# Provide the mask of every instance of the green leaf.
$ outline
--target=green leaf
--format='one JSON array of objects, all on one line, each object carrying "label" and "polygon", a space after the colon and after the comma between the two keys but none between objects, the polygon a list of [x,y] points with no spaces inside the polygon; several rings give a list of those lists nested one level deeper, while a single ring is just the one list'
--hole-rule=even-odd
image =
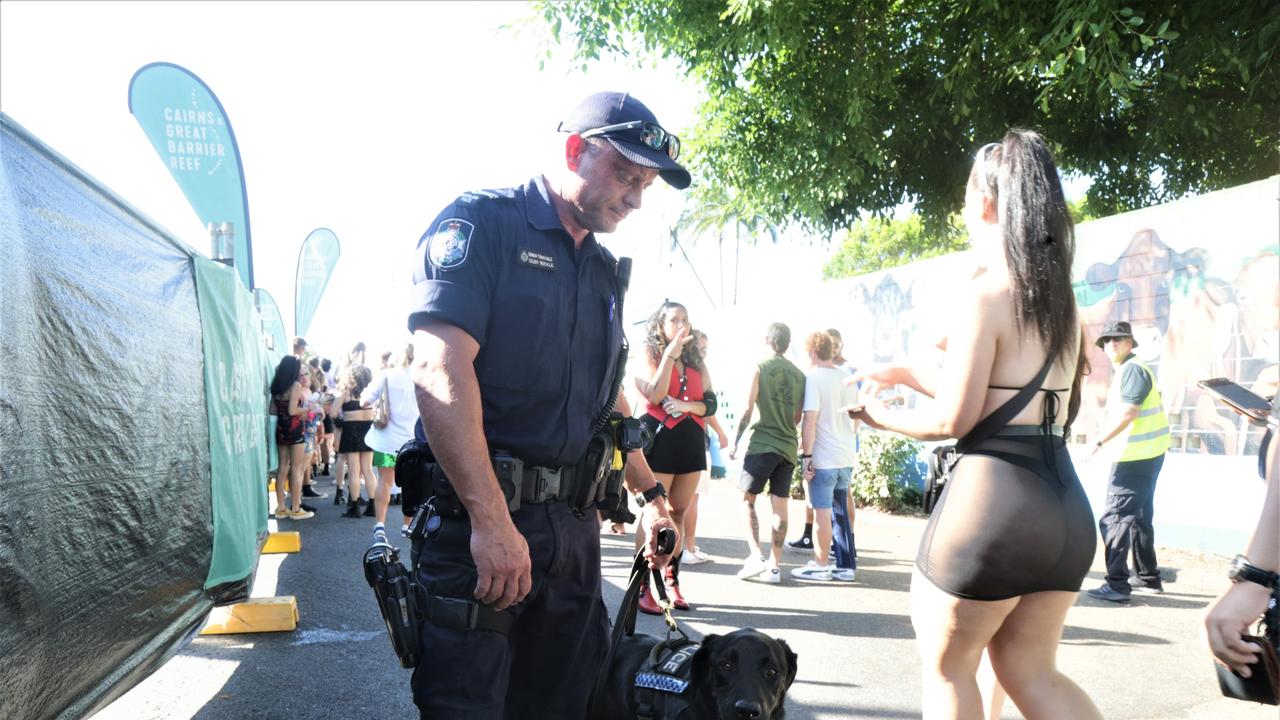
[{"label": "green leaf", "polygon": [[1128,7],[1124,7],[1119,11],[1121,16],[1126,17],[1133,15],[1134,11]]},{"label": "green leaf", "polygon": [[1142,25],[1144,21],[1143,18],[1136,16],[1129,18],[1128,23],[1129,25],[1136,26]]},{"label": "green leaf", "polygon": [[1169,41],[1173,41],[1180,37],[1180,33],[1173,31],[1167,31],[1161,35],[1162,39]]},{"label": "green leaf", "polygon": [[1110,84],[1113,89],[1119,90],[1124,88],[1126,84],[1125,78],[1117,72],[1112,71],[1108,73],[1108,79]]},{"label": "green leaf", "polygon": [[1084,46],[1076,46],[1074,53],[1075,62],[1082,65],[1085,64],[1086,54]]}]

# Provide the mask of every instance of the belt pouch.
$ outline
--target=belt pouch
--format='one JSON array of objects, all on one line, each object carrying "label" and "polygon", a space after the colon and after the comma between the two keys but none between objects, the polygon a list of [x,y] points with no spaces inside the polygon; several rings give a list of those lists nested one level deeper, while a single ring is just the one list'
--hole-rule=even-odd
[{"label": "belt pouch", "polygon": [[493,454],[492,461],[494,472],[510,513],[514,514],[521,506],[522,483],[524,475],[523,461],[500,451]]}]

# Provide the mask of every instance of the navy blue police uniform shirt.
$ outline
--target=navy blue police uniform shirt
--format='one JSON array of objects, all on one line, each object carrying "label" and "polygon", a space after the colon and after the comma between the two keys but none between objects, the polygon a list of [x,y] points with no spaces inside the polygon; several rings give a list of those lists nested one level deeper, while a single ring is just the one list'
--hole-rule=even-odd
[{"label": "navy blue police uniform shirt", "polygon": [[557,215],[541,175],[521,187],[463,194],[437,216],[417,244],[412,306],[407,323],[411,333],[428,318],[456,326],[471,335],[481,346],[474,364],[482,399],[484,433],[491,451],[504,450],[528,464],[556,467],[580,462],[591,437],[590,426],[613,390],[613,377],[623,337],[616,287],[616,259],[589,234],[578,251]]}]

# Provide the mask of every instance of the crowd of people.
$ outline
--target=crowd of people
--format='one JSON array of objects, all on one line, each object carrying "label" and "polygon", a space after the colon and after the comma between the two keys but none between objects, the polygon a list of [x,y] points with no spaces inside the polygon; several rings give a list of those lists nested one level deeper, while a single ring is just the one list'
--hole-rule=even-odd
[{"label": "crowd of people", "polygon": [[[737,577],[767,584],[783,583],[781,556],[788,547],[807,556],[788,575],[799,582],[855,582],[857,565],[851,480],[860,426],[958,446],[945,488],[922,536],[912,575],[909,610],[922,662],[924,716],[934,719],[997,716],[1006,693],[1027,717],[1099,718],[1090,696],[1057,669],[1056,657],[1066,618],[1094,558],[1098,532],[1066,444],[1087,366],[1071,280],[1075,233],[1048,143],[1035,131],[1013,130],[978,150],[967,176],[963,214],[977,260],[971,277],[958,278],[942,366],[850,367],[834,329],[805,336],[808,373],[787,358],[792,330],[781,322],[768,325],[732,441],[716,417],[721,402],[708,364],[708,342],[680,303],[666,300],[650,317],[616,408],[648,429],[646,446],[627,455],[625,484],[642,508],[635,536],[677,610],[692,606],[681,585],[682,568],[711,560],[697,545],[697,503],[724,450],[743,467],[737,483],[747,556]],[[429,604],[470,609],[431,616],[418,630],[429,652],[413,673],[414,698],[425,717],[503,717],[520,707],[538,717],[583,717],[591,678],[608,654],[608,620],[600,602],[600,517],[572,504],[574,483],[585,482],[584,459],[602,397],[610,410],[619,350],[625,347],[615,310],[621,303],[616,260],[594,239],[597,232],[612,232],[657,177],[682,190],[691,180],[678,160],[680,144],[637,99],[623,93],[599,93],[586,99],[559,128],[566,135],[562,164],[518,187],[463,195],[443,210],[420,240],[410,321],[415,343],[371,370],[359,343],[332,374],[299,337],[270,384],[280,467],[275,493],[278,519],[311,518],[314,474],[326,474],[335,449],[335,501],[349,517],[373,516],[378,538],[394,503],[395,456],[418,420],[458,506],[429,536],[415,539],[415,576]],[[1107,548],[1107,583],[1089,595],[1121,603],[1132,590],[1125,558],[1137,547],[1140,591],[1162,591],[1152,547],[1150,501],[1168,433],[1148,372],[1132,359],[1132,334],[1117,324],[1099,338],[1118,366],[1114,418],[1097,443],[1124,442],[1101,527]],[[1236,591],[1217,604],[1210,626],[1217,657],[1238,667],[1252,650],[1234,639],[1261,596]],[[806,521],[802,535],[787,543],[790,493],[797,478],[805,485]],[[889,407],[876,393],[903,385],[933,400],[913,408]],[[506,478],[481,458],[502,451],[523,461],[523,472]],[[761,541],[757,499],[769,495],[768,537]],[[675,553],[657,553],[658,533],[676,529]],[[651,587],[638,601],[643,612],[663,612]],[[1274,548],[1250,550],[1275,568]],[[459,684],[459,672],[487,680]],[[1274,545],[1274,527],[1258,535]],[[980,666],[992,670],[980,687]]]},{"label": "crowd of people", "polygon": [[[407,344],[395,359],[391,351],[382,353],[380,366],[375,370],[366,365],[366,346],[358,341],[340,365],[309,352],[306,338],[294,337],[291,353],[279,359],[270,388],[271,399],[269,413],[274,418],[278,463],[275,486],[275,517],[279,520],[304,520],[314,517],[319,508],[304,501],[326,498],[329,494],[314,487],[317,476],[331,476],[334,484],[333,506],[344,507],[343,518],[375,518],[374,534],[383,533],[389,506],[400,504],[400,494],[395,487],[395,460],[400,448],[413,437],[418,414],[409,368],[413,360],[413,344]],[[409,524],[406,516],[400,527]]]}]

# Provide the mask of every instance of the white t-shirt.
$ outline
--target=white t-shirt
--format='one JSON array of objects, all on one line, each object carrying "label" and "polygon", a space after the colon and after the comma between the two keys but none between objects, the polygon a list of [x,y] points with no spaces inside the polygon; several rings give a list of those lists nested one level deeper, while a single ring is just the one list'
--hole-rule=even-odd
[{"label": "white t-shirt", "polygon": [[365,389],[360,398],[361,402],[371,407],[381,398],[384,377],[388,391],[390,414],[390,421],[385,428],[370,427],[366,435],[366,443],[371,449],[388,454],[397,454],[403,444],[414,437],[414,426],[419,416],[413,381],[407,371],[401,368],[392,368],[376,379]]},{"label": "white t-shirt", "polygon": [[816,432],[812,455],[814,469],[848,468],[853,466],[856,454],[853,421],[846,412],[840,412],[839,408],[857,403],[857,391],[855,387],[845,385],[844,380],[849,374],[843,369],[818,367],[811,370],[806,377],[803,406],[803,412],[816,412]]}]

